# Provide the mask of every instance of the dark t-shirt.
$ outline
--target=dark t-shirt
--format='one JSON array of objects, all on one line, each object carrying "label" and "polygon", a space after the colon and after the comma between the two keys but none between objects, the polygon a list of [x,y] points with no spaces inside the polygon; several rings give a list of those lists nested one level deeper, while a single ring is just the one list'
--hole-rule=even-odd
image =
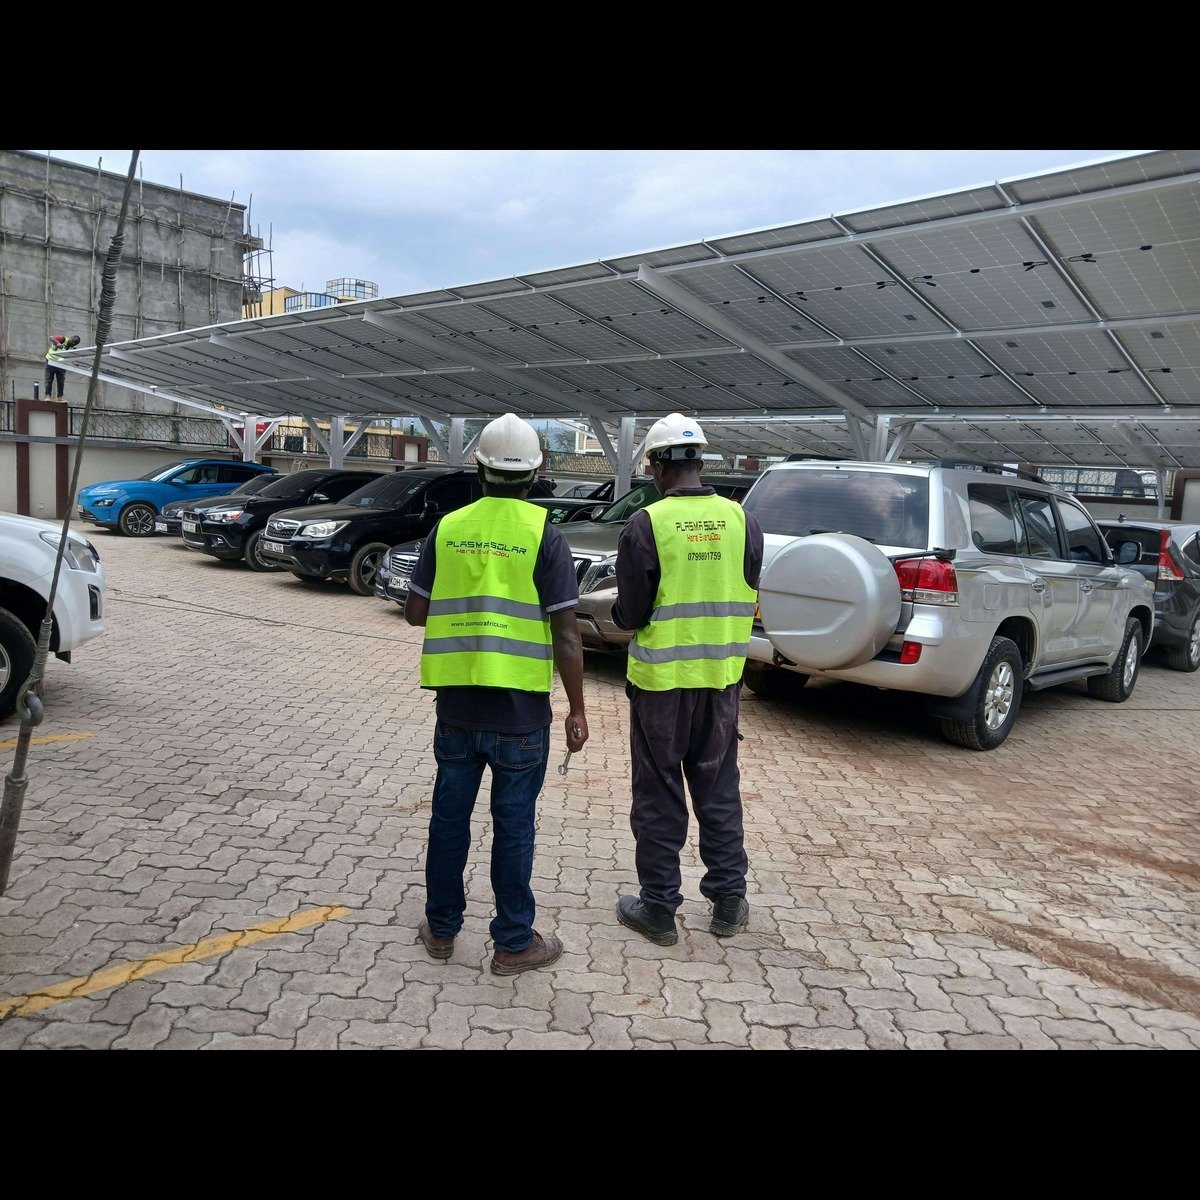
[{"label": "dark t-shirt", "polygon": [[[548,694],[504,688],[466,686],[437,688],[436,714],[440,721],[459,728],[514,734],[528,733],[548,726],[553,718]],[[547,614],[577,605],[579,597],[576,573],[570,549],[561,531],[547,522],[535,564],[533,579],[542,608]],[[425,539],[410,580],[410,589],[427,598],[431,597],[436,571],[436,527]]]}]

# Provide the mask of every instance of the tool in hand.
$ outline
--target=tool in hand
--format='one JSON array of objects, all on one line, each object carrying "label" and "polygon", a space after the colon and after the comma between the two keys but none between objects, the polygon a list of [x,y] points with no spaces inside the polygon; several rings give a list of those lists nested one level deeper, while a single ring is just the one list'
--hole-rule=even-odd
[{"label": "tool in hand", "polygon": [[[563,761],[558,768],[558,772],[562,777],[567,774],[569,762],[574,752],[569,747]],[[581,730],[577,724],[572,724],[572,732],[575,738],[579,738],[581,734]]]}]

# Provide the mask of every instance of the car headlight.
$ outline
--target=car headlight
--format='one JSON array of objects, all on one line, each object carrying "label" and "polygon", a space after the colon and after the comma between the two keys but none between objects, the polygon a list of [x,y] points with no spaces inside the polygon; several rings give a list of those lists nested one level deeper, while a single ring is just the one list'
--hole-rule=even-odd
[{"label": "car headlight", "polygon": [[590,567],[586,573],[580,585],[580,593],[584,594],[607,587],[613,586],[615,575],[616,555],[604,559]]},{"label": "car headlight", "polygon": [[[95,573],[99,559],[92,545],[84,541],[68,538],[63,551],[63,558],[72,569]],[[46,531],[39,535],[43,541],[57,550],[61,537],[60,533]]]},{"label": "car headlight", "polygon": [[92,503],[94,507],[109,507],[114,504],[115,498],[113,497],[94,500]]},{"label": "car headlight", "polygon": [[217,523],[230,523],[238,519],[243,514],[244,510],[232,509],[227,510],[214,510],[201,514],[201,519]]},{"label": "car headlight", "polygon": [[332,536],[345,527],[349,521],[320,521],[305,525],[299,530],[296,536],[308,539],[324,539]]}]

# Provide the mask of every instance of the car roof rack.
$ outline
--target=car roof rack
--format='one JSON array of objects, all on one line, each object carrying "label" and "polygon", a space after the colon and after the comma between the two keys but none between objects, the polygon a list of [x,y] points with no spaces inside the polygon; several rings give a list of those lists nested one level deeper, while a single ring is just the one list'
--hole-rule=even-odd
[{"label": "car roof rack", "polygon": [[949,469],[967,469],[1006,475],[1014,475],[1034,482],[1045,483],[1047,482],[1036,473],[1000,464],[977,460],[951,458],[939,459],[937,466]]}]

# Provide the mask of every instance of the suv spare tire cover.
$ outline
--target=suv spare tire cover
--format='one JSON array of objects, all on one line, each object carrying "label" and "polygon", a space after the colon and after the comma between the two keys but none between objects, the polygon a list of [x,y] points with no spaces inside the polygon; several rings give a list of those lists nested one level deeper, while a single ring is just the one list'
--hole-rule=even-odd
[{"label": "suv spare tire cover", "polygon": [[821,534],[800,538],[779,550],[763,573],[758,593],[763,630],[775,650],[797,665],[826,671],[858,666],[879,654],[895,631],[902,611],[899,580],[890,560],[870,542],[850,534]]}]

